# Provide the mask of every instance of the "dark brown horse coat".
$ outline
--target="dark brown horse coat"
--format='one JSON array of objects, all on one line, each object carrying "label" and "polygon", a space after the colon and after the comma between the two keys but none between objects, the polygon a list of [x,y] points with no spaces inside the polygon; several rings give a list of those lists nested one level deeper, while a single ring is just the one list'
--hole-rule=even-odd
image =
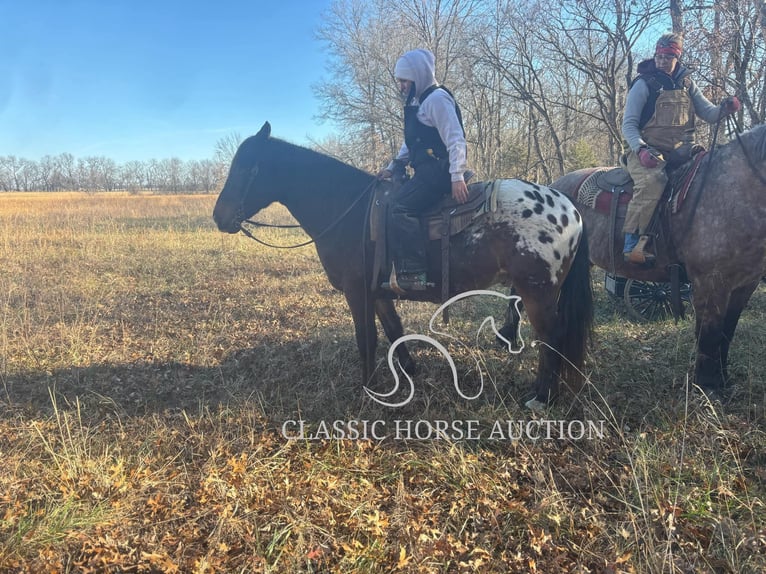
[{"label": "dark brown horse coat", "polygon": [[[523,301],[529,320],[541,342],[534,396],[538,402],[546,402],[557,394],[560,379],[577,385],[592,322],[592,297],[586,239],[579,213],[562,193],[520,180],[506,180],[493,208],[452,238],[450,253],[451,269],[449,291],[452,295],[501,283],[513,286]],[[344,293],[354,320],[356,339],[362,361],[362,384],[369,385],[374,373],[377,340],[376,313],[392,344],[404,335],[390,292],[381,289],[370,291],[375,248],[369,238],[368,208],[375,181],[374,176],[319,153],[271,137],[268,122],[256,135],[245,140],[237,151],[213,214],[220,231],[238,233],[242,222],[275,201],[284,204],[316,243],[317,253],[332,285]],[[441,301],[439,242],[434,240],[429,247],[429,277],[436,279],[434,287],[407,298],[436,302]],[[414,364],[404,344],[395,347],[401,366],[410,373]]]}]

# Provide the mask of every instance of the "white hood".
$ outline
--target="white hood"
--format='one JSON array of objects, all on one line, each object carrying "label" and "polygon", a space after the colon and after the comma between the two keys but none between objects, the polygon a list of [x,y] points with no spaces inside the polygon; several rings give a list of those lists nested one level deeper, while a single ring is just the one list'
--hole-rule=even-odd
[{"label": "white hood", "polygon": [[394,73],[395,78],[413,81],[415,85],[415,98],[417,98],[429,87],[437,83],[435,76],[435,57],[431,51],[424,49],[417,49],[407,52],[400,57],[395,66]]}]

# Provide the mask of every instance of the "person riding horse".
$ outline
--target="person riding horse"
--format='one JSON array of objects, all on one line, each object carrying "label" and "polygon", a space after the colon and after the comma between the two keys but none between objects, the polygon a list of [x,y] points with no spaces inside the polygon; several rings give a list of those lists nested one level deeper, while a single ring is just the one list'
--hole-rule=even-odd
[{"label": "person riding horse", "polygon": [[452,196],[459,203],[467,202],[468,192],[464,176],[466,169],[466,143],[460,109],[450,91],[435,81],[435,57],[429,50],[416,49],[403,54],[395,64],[394,74],[404,101],[404,142],[396,158],[377,175],[381,179],[404,175],[407,163],[414,169],[414,176],[403,183],[393,199],[391,214],[391,231],[393,262],[389,284],[394,291],[425,290],[427,286],[425,239],[422,235],[419,216],[426,212],[451,190]]},{"label": "person riding horse", "polygon": [[655,255],[645,250],[652,237],[647,229],[668,181],[665,167],[674,167],[683,163],[701,148],[694,143],[695,114],[710,124],[741,109],[739,101],[735,96],[724,99],[719,108],[706,99],[689,75],[691,71],[679,63],[683,47],[683,36],[673,33],[661,35],[656,45],[654,58],[640,62],[637,68],[639,75],[632,83],[627,98],[621,131],[630,148],[627,158],[627,169],[634,182],[633,198],[629,204],[623,228],[625,239],[623,252],[626,262],[642,265],[654,263]]}]

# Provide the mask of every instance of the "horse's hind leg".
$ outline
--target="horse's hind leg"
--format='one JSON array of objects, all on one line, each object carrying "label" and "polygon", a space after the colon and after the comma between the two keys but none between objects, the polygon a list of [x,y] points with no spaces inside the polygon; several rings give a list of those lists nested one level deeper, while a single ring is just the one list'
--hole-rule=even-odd
[{"label": "horse's hind leg", "polygon": [[557,290],[551,286],[544,287],[538,286],[517,289],[524,303],[525,312],[538,340],[540,341],[537,374],[535,384],[535,399],[540,403],[546,404],[552,401],[558,395],[562,361],[560,345],[563,335],[557,311]]},{"label": "horse's hind leg", "polygon": [[[497,332],[508,341],[510,341],[515,349],[519,346],[519,339],[518,335],[521,318],[519,311],[523,309],[523,304],[519,302],[513,296],[509,301],[505,316],[505,323]],[[518,295],[515,288],[511,288],[510,295],[514,296]],[[498,341],[504,345],[504,341],[498,337]],[[517,307],[517,301],[518,303],[518,310]]]},{"label": "horse's hind leg", "polygon": [[[389,341],[392,343],[404,335],[403,327],[399,316],[391,299],[377,299],[375,303],[375,310]],[[415,364],[405,344],[399,344],[396,350],[400,364],[405,371],[411,375],[415,372]]]}]

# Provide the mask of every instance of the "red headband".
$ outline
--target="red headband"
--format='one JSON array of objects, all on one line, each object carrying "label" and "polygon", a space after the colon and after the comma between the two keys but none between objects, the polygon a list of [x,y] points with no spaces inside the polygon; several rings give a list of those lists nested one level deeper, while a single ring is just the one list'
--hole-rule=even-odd
[{"label": "red headband", "polygon": [[675,56],[677,58],[681,56],[682,50],[676,43],[672,43],[662,46],[657,46],[655,53],[658,54],[667,54]]}]

